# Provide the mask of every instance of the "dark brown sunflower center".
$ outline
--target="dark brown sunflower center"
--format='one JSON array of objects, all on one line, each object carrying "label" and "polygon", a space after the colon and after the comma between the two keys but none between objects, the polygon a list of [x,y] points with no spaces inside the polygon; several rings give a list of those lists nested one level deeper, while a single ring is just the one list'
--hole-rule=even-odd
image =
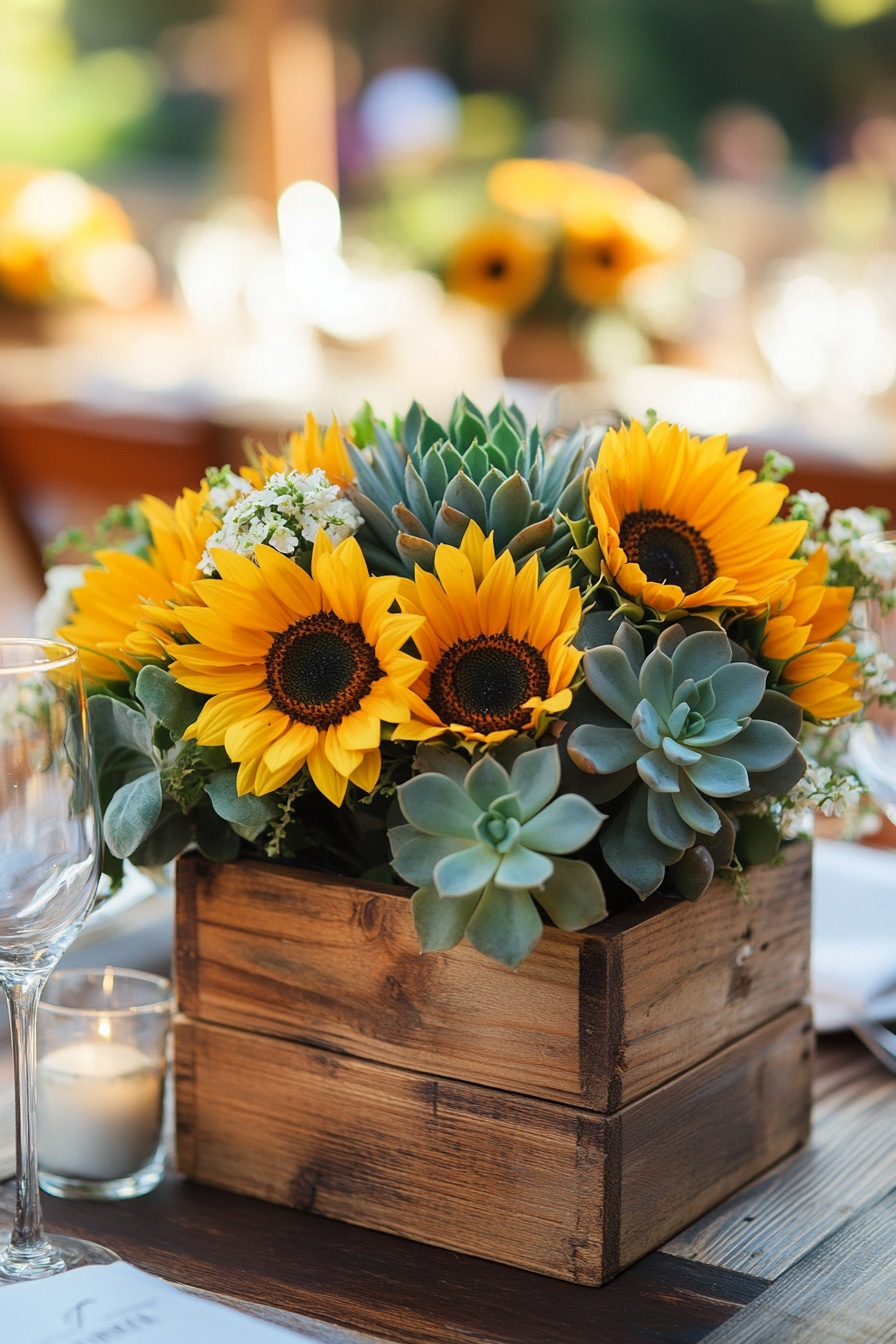
[{"label": "dark brown sunflower center", "polygon": [[677,585],[686,593],[693,593],[711,582],[718,572],[710,546],[700,533],[689,524],[673,515],[657,510],[644,510],[625,515],[620,528],[620,544],[629,561],[636,562],[650,581]]},{"label": "dark brown sunflower center", "polygon": [[484,273],[488,279],[499,280],[503,278],[508,270],[508,264],[506,258],[499,256],[493,256],[486,259],[483,266]]},{"label": "dark brown sunflower center", "polygon": [[266,681],[274,706],[293,720],[320,728],[339,723],[345,716],[358,710],[361,699],[370,692],[373,682],[382,675],[373,648],[369,645],[359,624],[346,622],[331,612],[320,612],[296,622],[274,638],[266,658]]},{"label": "dark brown sunflower center", "polygon": [[600,244],[594,247],[593,256],[593,260],[597,266],[608,270],[614,266],[616,259],[614,250],[609,244]]},{"label": "dark brown sunflower center", "polygon": [[431,675],[429,703],[445,724],[460,723],[482,733],[511,729],[520,731],[528,721],[530,713],[521,706],[533,696],[546,697],[549,686],[549,674],[546,661],[539,651],[527,643],[505,634],[483,635],[454,643],[443,653]]}]

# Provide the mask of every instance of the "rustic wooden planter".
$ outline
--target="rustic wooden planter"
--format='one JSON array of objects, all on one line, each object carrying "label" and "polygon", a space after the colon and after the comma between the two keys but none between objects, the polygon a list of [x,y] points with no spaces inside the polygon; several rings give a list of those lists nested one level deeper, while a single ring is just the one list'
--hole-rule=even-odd
[{"label": "rustic wooden planter", "polygon": [[465,944],[446,954],[419,955],[407,894],[248,860],[220,867],[193,856],[178,865],[176,976],[181,1012],[175,1028],[178,1159],[180,1170],[202,1182],[578,1282],[597,1285],[660,1243],[803,1141],[808,1133],[811,1024],[806,1007],[809,942],[810,848],[796,844],[780,866],[752,871],[748,905],[720,880],[697,905],[656,897],[581,934],[547,929],[537,949],[517,972],[487,961]]}]

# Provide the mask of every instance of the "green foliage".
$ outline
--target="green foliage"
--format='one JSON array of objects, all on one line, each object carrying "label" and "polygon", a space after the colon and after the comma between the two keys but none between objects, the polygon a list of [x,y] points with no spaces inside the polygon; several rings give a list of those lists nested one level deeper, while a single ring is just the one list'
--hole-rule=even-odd
[{"label": "green foliage", "polygon": [[567,751],[572,763],[590,779],[585,791],[594,802],[619,801],[598,842],[606,860],[616,875],[643,898],[659,888],[667,873],[681,894],[693,900],[709,886],[715,867],[729,864],[735,834],[727,812],[755,797],[787,791],[802,775],[806,765],[798,749],[800,709],[785,697],[765,690],[766,672],[749,661],[734,661],[736,650],[722,630],[701,630],[689,635],[678,625],[666,627],[648,656],[640,633],[623,621],[610,643],[590,649],[583,660],[586,682],[573,705],[576,724],[568,738]]},{"label": "green foliage", "polygon": [[419,753],[425,771],[399,787],[399,805],[408,824],[389,829],[395,872],[418,889],[413,899],[414,917],[423,952],[453,947],[464,935],[484,955],[514,967],[533,949],[541,934],[542,922],[536,902],[561,929],[580,929],[601,920],[607,912],[602,887],[590,863],[564,857],[582,850],[595,835],[603,819],[595,807],[575,793],[555,797],[560,781],[560,762],[557,747],[535,748],[532,743],[514,759],[508,771],[494,755],[483,755],[469,768],[465,758],[441,748]]},{"label": "green foliage", "polygon": [[431,571],[438,543],[459,544],[472,519],[487,533],[494,532],[496,553],[508,550],[518,564],[536,552],[542,554],[546,569],[562,561],[569,553],[571,542],[568,519],[584,516],[582,477],[588,461],[596,451],[594,434],[580,429],[547,451],[537,426],[530,429],[515,404],[498,403],[486,414],[462,396],[455,403],[446,428],[433,419],[415,402],[393,436],[365,410],[352,427],[358,443],[374,447],[372,455],[358,447],[349,449],[357,480],[344,490],[368,524],[358,532],[358,540],[372,569],[380,573],[413,574],[415,563]]},{"label": "green foliage", "polygon": [[48,567],[59,562],[63,557],[70,563],[90,564],[93,560],[94,551],[109,546],[137,553],[145,549],[151,540],[147,521],[139,503],[135,501],[125,505],[112,505],[95,525],[91,534],[79,528],[66,529],[43,549],[44,564]]}]

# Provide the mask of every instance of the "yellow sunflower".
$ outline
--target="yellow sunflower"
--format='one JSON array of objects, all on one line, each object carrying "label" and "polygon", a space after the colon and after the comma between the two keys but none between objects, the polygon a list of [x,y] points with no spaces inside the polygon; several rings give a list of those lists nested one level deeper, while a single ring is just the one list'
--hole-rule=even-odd
[{"label": "yellow sunflower", "polygon": [[445,277],[446,288],[511,316],[517,315],[531,305],[544,287],[548,272],[550,253],[547,243],[536,233],[525,226],[506,220],[497,219],[484,222],[461,239],[447,263]]},{"label": "yellow sunflower", "polygon": [[818,719],[829,720],[846,716],[860,709],[861,703],[854,693],[861,683],[861,673],[855,658],[855,645],[848,640],[836,639],[848,622],[854,590],[850,587],[826,586],[829,563],[827,549],[821,545],[802,567],[772,611],[759,652],[762,659],[777,662],[787,660],[780,677],[792,699]]},{"label": "yellow sunflower", "polygon": [[178,608],[178,616],[197,643],[176,646],[170,671],[182,685],[211,696],[185,735],[204,746],[222,746],[238,765],[237,792],[265,794],[288,782],[306,765],[316,788],[339,807],[350,781],[367,793],[374,787],[381,769],[380,744],[384,725],[410,721],[414,699],[407,688],[419,678],[424,664],[401,649],[423,623],[415,616],[389,613],[401,580],[395,577],[370,577],[359,544],[351,537],[335,548],[322,529],[315,540],[310,575],[271,547],[258,545],[254,561],[217,548],[213,556],[221,578],[198,581],[193,588],[203,606]]},{"label": "yellow sunflower", "polygon": [[681,427],[659,422],[648,432],[635,420],[630,426],[607,432],[587,484],[589,512],[596,528],[602,572],[623,595],[661,614],[723,608],[759,609],[776,604],[804,563],[792,558],[805,533],[805,522],[774,521],[787,494],[786,485],[757,481],[754,472],[740,469],[746,449],[729,452],[725,435],[700,440]]},{"label": "yellow sunflower", "polygon": [[295,470],[306,475],[316,468],[322,469],[332,484],[343,486],[353,479],[354,475],[345,446],[342,429],[335,416],[323,434],[314,415],[307,412],[303,431],[294,431],[290,434],[283,454],[273,454],[262,448],[256,452],[256,465],[242,468],[239,474],[257,489],[261,489],[272,474]]},{"label": "yellow sunflower", "polygon": [[217,516],[207,507],[208,485],[204,481],[199,491],[185,490],[173,507],[152,496],[144,496],[140,504],[149,524],[152,540],[147,558],[112,549],[95,552],[96,567],[86,570],[83,586],[72,592],[74,611],[69,622],[58,632],[81,650],[81,663],[88,678],[101,681],[128,681],[128,671],[164,656],[163,643],[184,631],[172,604],[194,602],[190,585],[200,574],[198,567],[206,542],[219,526]]},{"label": "yellow sunflower", "polygon": [[566,224],[561,251],[561,281],[564,289],[574,301],[585,306],[598,306],[616,301],[624,281],[634,270],[656,259],[655,253],[621,216],[607,212],[599,212],[591,217],[585,216]]},{"label": "yellow sunflower", "polygon": [[403,581],[398,600],[403,611],[424,621],[413,641],[428,665],[412,688],[420,698],[415,719],[396,728],[395,739],[423,740],[451,731],[467,743],[495,744],[516,734],[537,729],[542,715],[559,714],[568,707],[581,653],[570,646],[581,622],[581,594],[570,583],[569,569],[556,569],[539,583],[537,557],[530,558],[518,574],[508,551],[496,560],[493,535],[486,539],[476,523],[471,522],[459,548],[440,544],[435,555],[435,575],[416,569],[414,582]]}]

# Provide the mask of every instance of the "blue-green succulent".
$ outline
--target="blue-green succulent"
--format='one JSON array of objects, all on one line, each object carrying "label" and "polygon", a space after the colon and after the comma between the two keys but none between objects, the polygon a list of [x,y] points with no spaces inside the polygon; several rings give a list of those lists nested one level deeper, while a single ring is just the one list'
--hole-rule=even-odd
[{"label": "blue-green succulent", "polygon": [[610,868],[642,898],[659,888],[668,869],[680,893],[694,899],[707,888],[716,867],[730,862],[735,832],[727,812],[756,797],[784,795],[802,775],[806,765],[798,750],[799,710],[786,696],[766,690],[767,673],[741,655],[722,630],[703,630],[687,635],[680,625],[667,627],[648,656],[639,632],[623,620],[610,643],[589,650],[582,659],[587,686],[574,710],[577,723],[565,743],[572,763],[591,777],[584,791],[598,804],[620,799],[600,837],[600,848]]},{"label": "blue-green succulent", "polygon": [[365,519],[357,538],[373,571],[413,576],[415,564],[431,571],[438,543],[459,545],[471,520],[475,520],[485,534],[494,533],[496,553],[508,550],[518,564],[540,551],[547,569],[566,558],[573,544],[568,520],[584,517],[583,473],[588,461],[595,457],[599,434],[581,428],[547,450],[538,427],[529,428],[518,407],[500,402],[485,414],[464,397],[459,397],[444,428],[414,402],[404,420],[397,421],[395,437],[369,417],[362,427],[373,440],[374,455],[349,445],[349,453],[357,479],[343,489]]},{"label": "blue-green succulent", "polygon": [[562,857],[583,849],[594,837],[604,817],[589,801],[574,793],[555,797],[560,783],[560,761],[557,746],[520,751],[509,771],[492,755],[483,755],[470,767],[467,758],[439,747],[420,752],[426,770],[398,788],[399,804],[408,824],[390,829],[394,870],[417,889],[412,901],[415,923],[423,951],[445,950],[465,937],[482,953],[513,968],[532,950],[542,934],[542,920],[535,903],[562,929],[577,930],[599,921],[607,914],[603,890],[590,862]]}]

